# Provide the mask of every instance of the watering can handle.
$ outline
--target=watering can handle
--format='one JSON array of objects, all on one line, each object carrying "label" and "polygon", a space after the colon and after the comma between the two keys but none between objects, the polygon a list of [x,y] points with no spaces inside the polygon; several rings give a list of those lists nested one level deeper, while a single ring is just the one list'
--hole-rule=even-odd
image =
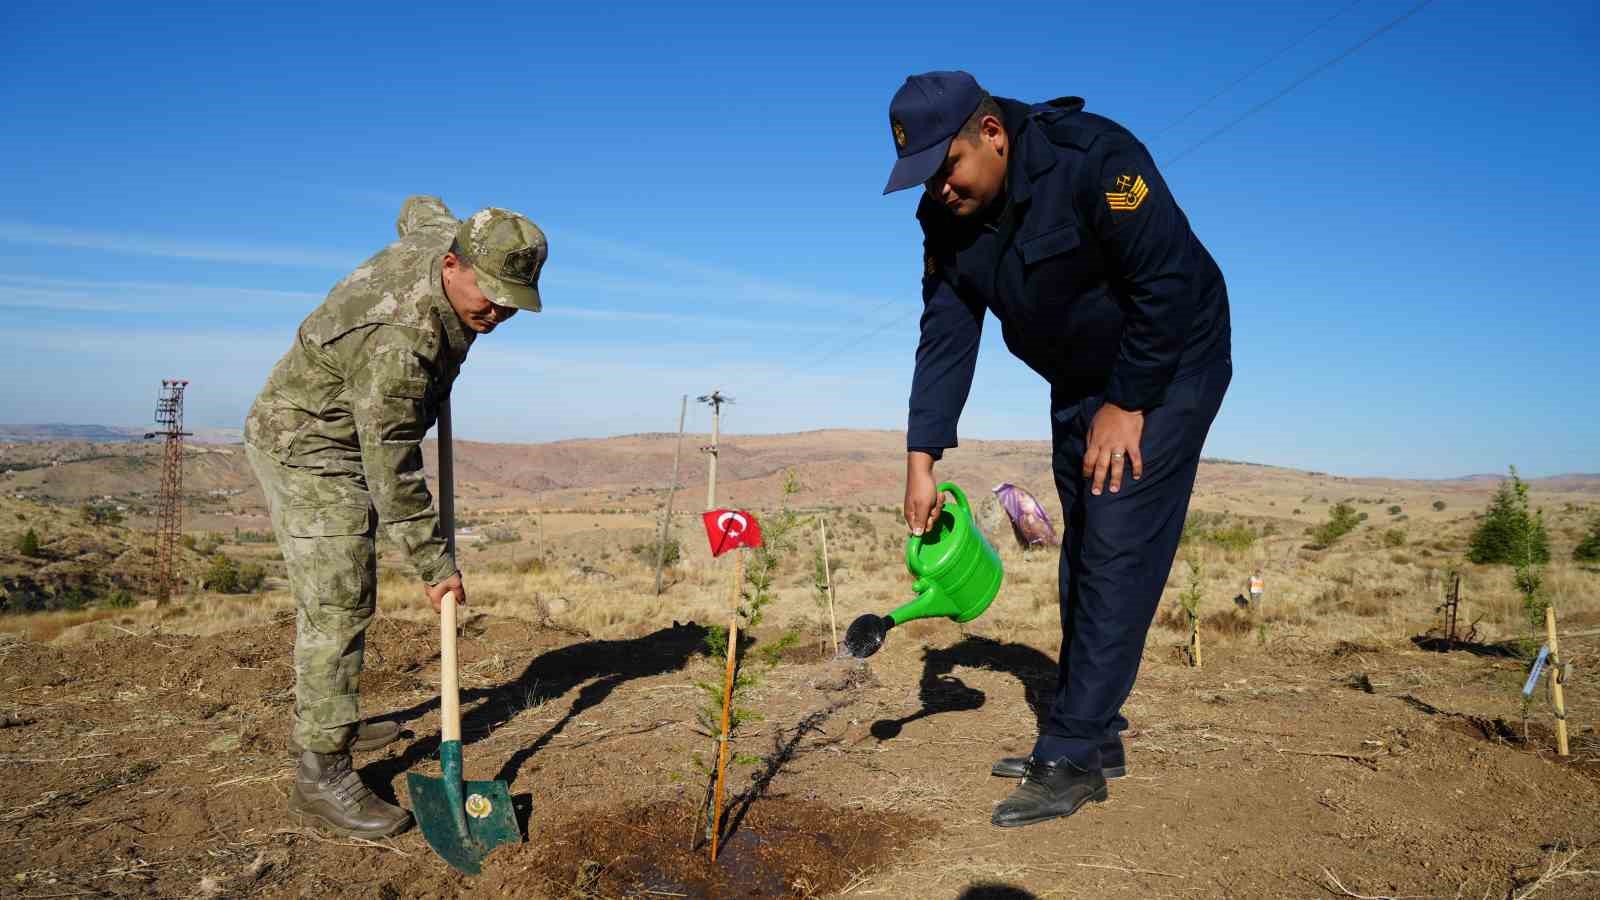
[{"label": "watering can handle", "polygon": [[970,506],[967,498],[963,491],[955,484],[951,482],[943,482],[938,487],[938,491],[951,493],[959,506],[970,514]]},{"label": "watering can handle", "polygon": [[[942,495],[947,492],[953,495],[959,507],[971,517],[970,506],[965,494],[957,485],[951,482],[943,482],[937,486],[936,503],[936,508],[942,508]],[[920,560],[912,548],[923,538],[916,536],[912,536],[906,541],[905,554],[908,570],[919,577],[922,573]]]}]

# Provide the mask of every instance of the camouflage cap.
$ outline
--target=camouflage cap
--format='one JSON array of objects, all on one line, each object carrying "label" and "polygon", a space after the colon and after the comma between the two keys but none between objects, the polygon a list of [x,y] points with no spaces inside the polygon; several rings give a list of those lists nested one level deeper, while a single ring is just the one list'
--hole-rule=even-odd
[{"label": "camouflage cap", "polygon": [[491,207],[480,210],[461,223],[456,233],[455,245],[475,271],[478,284],[490,300],[500,305],[538,312],[542,307],[538,286],[539,273],[548,256],[548,245],[544,233],[526,217],[504,209]]}]

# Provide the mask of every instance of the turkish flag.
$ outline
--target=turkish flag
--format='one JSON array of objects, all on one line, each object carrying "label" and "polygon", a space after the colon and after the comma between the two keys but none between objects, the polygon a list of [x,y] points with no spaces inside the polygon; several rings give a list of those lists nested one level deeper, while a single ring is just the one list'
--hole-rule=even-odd
[{"label": "turkish flag", "polygon": [[719,509],[702,514],[711,550],[714,557],[739,546],[756,547],[761,546],[761,534],[756,518],[749,512],[737,510]]}]

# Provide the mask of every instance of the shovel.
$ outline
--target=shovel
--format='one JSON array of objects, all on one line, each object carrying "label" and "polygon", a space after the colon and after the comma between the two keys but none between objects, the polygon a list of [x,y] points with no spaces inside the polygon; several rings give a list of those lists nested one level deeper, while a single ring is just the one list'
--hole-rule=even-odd
[{"label": "shovel", "polygon": [[[457,631],[457,598],[453,591],[442,598],[440,620],[441,652],[441,740],[438,751],[443,776],[436,778],[414,773],[407,775],[414,816],[426,840],[436,853],[457,870],[470,875],[479,874],[481,861],[495,846],[522,841],[506,781],[464,781],[461,736],[456,645]],[[438,446],[441,520],[449,549],[454,555],[453,450],[448,398],[441,404],[438,421]]]}]

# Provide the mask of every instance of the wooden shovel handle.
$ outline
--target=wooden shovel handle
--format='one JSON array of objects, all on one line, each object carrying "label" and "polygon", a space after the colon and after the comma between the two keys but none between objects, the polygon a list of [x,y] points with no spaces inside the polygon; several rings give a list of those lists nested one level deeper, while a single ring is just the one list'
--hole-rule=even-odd
[{"label": "wooden shovel handle", "polygon": [[441,665],[441,740],[446,741],[460,741],[461,733],[458,687],[457,648],[457,605],[455,591],[446,593],[441,602],[440,621]]},{"label": "wooden shovel handle", "polygon": [[[459,741],[461,737],[458,686],[457,651],[457,596],[453,591],[447,593],[441,601],[440,622],[441,662],[441,740],[446,741]],[[439,502],[441,524],[449,552],[453,558],[455,552],[454,513],[453,442],[450,403],[447,396],[440,404],[437,428],[440,497]]]}]

